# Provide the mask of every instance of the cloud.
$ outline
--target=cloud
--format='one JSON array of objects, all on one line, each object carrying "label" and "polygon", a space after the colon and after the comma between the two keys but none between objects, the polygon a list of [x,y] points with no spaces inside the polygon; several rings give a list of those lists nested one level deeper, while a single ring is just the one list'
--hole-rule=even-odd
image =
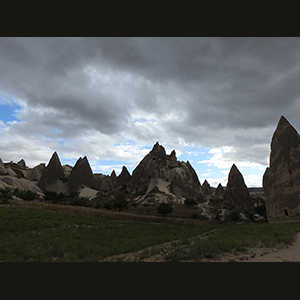
[{"label": "cloud", "polygon": [[17,104],[20,108],[17,113],[18,120],[8,124],[0,124],[1,143],[0,147],[1,157],[26,158],[33,163],[38,160],[46,161],[56,149],[62,157],[71,158],[87,155],[92,159],[115,159],[135,163],[158,141],[167,149],[176,149],[177,154],[196,149],[216,149],[210,151],[211,158],[201,163],[226,168],[232,163],[258,168],[265,167],[268,162],[270,140],[281,115],[285,115],[295,128],[300,128],[298,113],[300,106],[300,69],[299,38],[208,38],[164,38],[160,37],[142,38],[77,38],[0,38],[0,103],[7,105]]}]

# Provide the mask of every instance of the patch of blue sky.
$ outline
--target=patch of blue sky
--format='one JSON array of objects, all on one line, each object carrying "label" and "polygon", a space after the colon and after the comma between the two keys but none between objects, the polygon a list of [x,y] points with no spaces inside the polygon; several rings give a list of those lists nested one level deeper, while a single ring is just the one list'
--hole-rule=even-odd
[{"label": "patch of blue sky", "polygon": [[113,170],[114,170],[117,176],[119,175],[122,170],[122,167],[125,166],[130,174],[132,174],[132,172],[137,165],[138,164],[131,164],[125,161],[121,160],[99,160],[97,161],[90,161],[90,164],[93,171],[93,173],[101,173],[105,175],[110,175]]},{"label": "patch of blue sky", "polygon": [[17,114],[18,112],[21,108],[22,107],[12,102],[5,102],[0,100],[0,120],[1,120],[6,124],[10,124],[11,122],[18,121]]},{"label": "patch of blue sky", "polygon": [[58,140],[58,143],[63,146],[65,146],[65,142],[66,140],[61,138],[61,139]]},{"label": "patch of blue sky", "polygon": [[143,118],[137,118],[132,121],[135,123],[143,123],[147,122],[147,119]]}]

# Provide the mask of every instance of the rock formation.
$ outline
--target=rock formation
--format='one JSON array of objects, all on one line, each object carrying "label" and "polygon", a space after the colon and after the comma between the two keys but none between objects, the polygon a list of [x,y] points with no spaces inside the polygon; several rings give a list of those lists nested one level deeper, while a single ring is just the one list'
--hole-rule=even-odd
[{"label": "rock formation", "polygon": [[39,181],[42,175],[46,168],[45,164],[43,163],[40,164],[36,166],[32,169],[27,172],[26,178],[32,181]]},{"label": "rock formation", "polygon": [[185,198],[191,198],[196,199],[201,197],[200,190],[201,186],[196,173],[189,163],[181,162],[177,161],[175,149],[168,156],[166,153],[164,147],[157,142],[153,147],[151,151],[147,154],[133,171],[132,176],[128,184],[128,189],[132,196],[140,201],[150,202],[155,201],[161,202],[172,201],[183,203]]},{"label": "rock formation", "polygon": [[23,168],[27,168],[26,165],[25,161],[23,160],[25,159],[22,159],[16,164]]},{"label": "rock formation", "polygon": [[66,187],[64,183],[65,179],[65,177],[63,169],[60,161],[58,156],[56,152],[54,152],[49,162],[40,179],[38,183],[39,188],[44,192],[48,190],[49,191],[54,191],[58,193],[62,192],[66,192]]},{"label": "rock formation", "polygon": [[253,208],[253,206],[249,193],[248,189],[245,183],[242,175],[238,169],[235,164],[233,164],[230,170],[228,177],[228,181],[224,195],[223,194],[224,200],[224,204],[230,209],[236,208],[242,210]]},{"label": "rock formation", "polygon": [[209,183],[208,184],[207,180],[205,180],[204,183],[203,183],[201,188],[203,195],[207,196],[208,195],[212,195],[212,190]]},{"label": "rock formation", "polygon": [[224,192],[224,189],[222,185],[220,184],[222,183],[219,183],[216,189],[215,194],[218,198],[219,197],[223,196]]},{"label": "rock formation", "polygon": [[115,181],[114,186],[115,189],[119,189],[126,188],[129,181],[130,181],[131,177],[131,176],[126,167],[124,166],[123,165],[121,173],[118,175]]},{"label": "rock formation", "polygon": [[271,149],[269,165],[263,176],[263,186],[265,193],[265,199],[268,221],[270,222],[291,221],[300,219],[300,136],[292,125],[282,116],[279,121],[276,129],[273,135],[271,143]]},{"label": "rock formation", "polygon": [[79,158],[76,163],[69,176],[68,181],[68,193],[75,192],[86,186],[92,188],[94,187],[95,181],[90,165],[86,156],[83,158]]}]

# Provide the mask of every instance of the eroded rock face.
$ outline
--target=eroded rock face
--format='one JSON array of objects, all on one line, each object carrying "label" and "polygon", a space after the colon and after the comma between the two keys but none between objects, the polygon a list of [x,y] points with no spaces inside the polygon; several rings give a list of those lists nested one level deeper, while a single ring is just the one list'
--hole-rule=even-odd
[{"label": "eroded rock face", "polygon": [[166,202],[173,201],[182,203],[186,197],[196,199],[201,196],[200,191],[201,186],[196,173],[189,162],[181,162],[177,160],[175,150],[172,151],[170,155],[167,155],[165,149],[157,142],[149,153],[142,160],[134,170],[131,178],[128,184],[128,189],[133,198],[139,197],[145,199],[149,199],[146,201],[155,201]]},{"label": "eroded rock face", "polygon": [[65,177],[63,169],[60,161],[58,156],[56,152],[54,152],[51,158],[38,183],[38,187],[44,192],[48,190],[49,191],[54,191],[58,193],[61,192],[65,192],[65,188],[64,181]]},{"label": "eroded rock face", "polygon": [[293,126],[282,116],[279,121],[276,129],[273,135],[271,143],[270,163],[263,176],[263,186],[265,193],[265,199],[268,221],[271,222],[276,222],[300,220],[300,136]]},{"label": "eroded rock face", "polygon": [[248,189],[245,183],[242,175],[238,169],[235,164],[233,164],[230,170],[228,177],[228,181],[225,192],[223,196],[224,200],[224,204],[228,206],[228,208],[233,209],[235,209],[234,208],[243,210],[246,209],[253,208],[253,206],[249,193]]}]

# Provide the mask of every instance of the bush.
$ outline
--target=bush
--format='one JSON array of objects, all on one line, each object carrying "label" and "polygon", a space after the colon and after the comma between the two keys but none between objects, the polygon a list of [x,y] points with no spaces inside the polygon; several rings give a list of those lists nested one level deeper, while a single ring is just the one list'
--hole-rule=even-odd
[{"label": "bush", "polygon": [[186,198],[184,202],[184,204],[188,207],[195,205],[197,205],[197,202],[196,201],[192,199]]},{"label": "bush", "polygon": [[84,197],[75,197],[70,200],[70,205],[77,206],[89,206],[90,204],[89,199]]},{"label": "bush", "polygon": [[14,193],[14,195],[24,200],[29,201],[35,200],[37,198],[37,194],[36,193],[29,190],[16,190]]},{"label": "bush", "polygon": [[11,189],[7,187],[3,188],[1,188],[0,191],[0,202],[4,204],[7,204],[9,199],[12,199],[12,196]]},{"label": "bush", "polygon": [[112,204],[110,202],[106,202],[105,204],[104,202],[103,208],[110,210],[112,209]]},{"label": "bush", "polygon": [[236,222],[240,220],[240,210],[236,209],[235,209],[231,211],[229,215],[229,221]]},{"label": "bush", "polygon": [[121,194],[121,195],[116,196],[113,207],[115,208],[113,209],[124,210],[122,209],[127,210],[128,208],[128,203],[126,199],[125,195]]},{"label": "bush", "polygon": [[163,215],[164,217],[166,213],[167,214],[168,214],[173,212],[173,208],[171,204],[166,203],[162,203],[160,204],[159,204],[157,208],[157,212]]}]

